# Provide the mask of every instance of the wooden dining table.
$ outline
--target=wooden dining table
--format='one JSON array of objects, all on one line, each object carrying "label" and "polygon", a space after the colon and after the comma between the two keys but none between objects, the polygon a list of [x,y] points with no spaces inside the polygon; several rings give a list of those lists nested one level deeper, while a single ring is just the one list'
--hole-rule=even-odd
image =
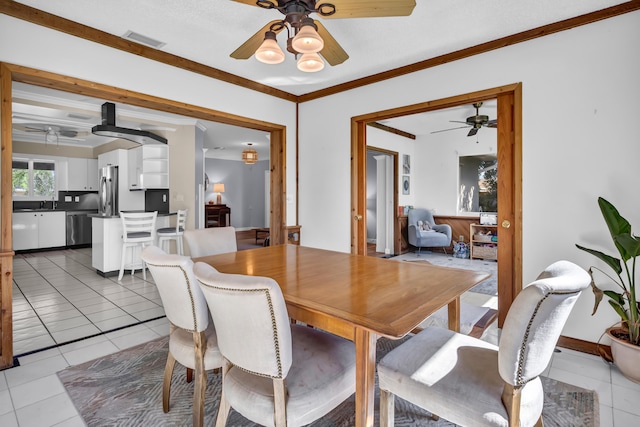
[{"label": "wooden dining table", "polygon": [[413,331],[423,320],[447,304],[449,328],[459,331],[460,317],[460,295],[488,277],[489,273],[435,266],[425,262],[409,262],[358,255],[293,245],[278,245],[204,257],[194,259],[195,262],[204,262],[225,273],[272,277],[280,286],[291,318],[354,341],[356,353],[356,389],[355,404],[356,427],[373,426],[374,407],[376,356],[376,341],[378,337],[398,339]]}]

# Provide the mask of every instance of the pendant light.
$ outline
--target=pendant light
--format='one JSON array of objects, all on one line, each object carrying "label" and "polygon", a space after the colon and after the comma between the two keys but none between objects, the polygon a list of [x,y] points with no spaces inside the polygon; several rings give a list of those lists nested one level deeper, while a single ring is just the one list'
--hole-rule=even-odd
[{"label": "pendant light", "polygon": [[307,72],[316,72],[321,70],[324,68],[325,64],[321,57],[316,53],[305,53],[298,59],[297,63],[297,67],[300,71]]},{"label": "pendant light", "polygon": [[[258,154],[256,150],[251,148],[247,148],[249,149],[245,149],[242,153],[242,160],[245,164],[249,164],[250,165],[255,164],[258,160]],[[254,144],[250,143],[246,144],[251,147]]]}]

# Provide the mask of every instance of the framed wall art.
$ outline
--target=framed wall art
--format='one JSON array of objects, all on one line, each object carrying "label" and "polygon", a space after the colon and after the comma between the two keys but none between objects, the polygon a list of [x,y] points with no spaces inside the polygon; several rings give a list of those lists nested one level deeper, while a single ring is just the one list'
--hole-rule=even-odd
[{"label": "framed wall art", "polygon": [[405,174],[402,178],[402,194],[405,195],[409,195],[410,193],[410,177],[406,175]]}]

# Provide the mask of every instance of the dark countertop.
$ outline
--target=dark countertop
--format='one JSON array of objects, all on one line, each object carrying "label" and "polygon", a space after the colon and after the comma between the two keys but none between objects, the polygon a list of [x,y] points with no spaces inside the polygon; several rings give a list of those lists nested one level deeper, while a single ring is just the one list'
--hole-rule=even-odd
[{"label": "dark countertop", "polygon": [[[119,214],[110,216],[104,215],[97,213],[93,213],[88,215],[89,217],[96,218],[110,219],[111,218],[120,218]],[[176,212],[171,212],[167,213],[158,213],[157,217],[163,217],[168,216],[175,215],[178,213]],[[144,211],[124,211],[122,212],[131,213],[137,213],[146,212]]]},{"label": "dark countertop", "polygon": [[81,213],[88,213],[97,214],[97,211],[88,209],[86,210],[76,210],[54,209],[49,209],[45,208],[41,209],[40,208],[30,209],[27,208],[23,209],[14,209],[13,212],[15,213],[19,213],[42,212],[54,212]]}]

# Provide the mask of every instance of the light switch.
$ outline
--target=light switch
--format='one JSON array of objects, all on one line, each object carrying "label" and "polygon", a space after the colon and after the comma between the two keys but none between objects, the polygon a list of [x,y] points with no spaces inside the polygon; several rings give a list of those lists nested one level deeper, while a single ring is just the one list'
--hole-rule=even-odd
[{"label": "light switch", "polygon": [[80,197],[79,196],[75,196],[75,200],[73,201],[78,202],[80,201]]},{"label": "light switch", "polygon": [[166,203],[167,201],[167,195],[165,194],[163,194],[163,203]]}]

